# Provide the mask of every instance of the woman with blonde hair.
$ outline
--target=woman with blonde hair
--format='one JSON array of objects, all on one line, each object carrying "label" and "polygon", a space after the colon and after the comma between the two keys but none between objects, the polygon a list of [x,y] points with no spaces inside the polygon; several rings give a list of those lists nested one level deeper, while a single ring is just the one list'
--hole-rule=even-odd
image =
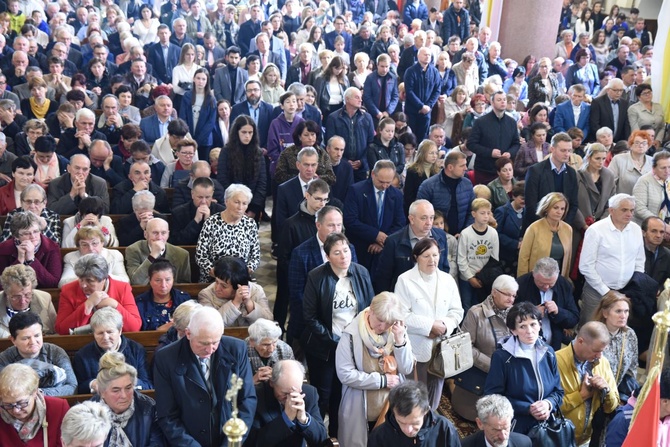
[{"label": "woman with blonde hair", "polygon": [[371,72],[368,68],[370,62],[370,58],[367,53],[360,52],[355,54],[353,60],[355,67],[348,75],[349,84],[358,88],[362,91],[364,86],[365,81],[367,77]]},{"label": "woman with blonde hair", "polygon": [[561,274],[567,278],[569,274],[572,256],[572,227],[562,220],[568,211],[568,201],[562,193],[553,192],[548,194],[541,199],[538,205],[536,214],[541,218],[528,227],[522,241],[519,254],[519,262],[517,272],[517,278],[532,271],[537,261],[545,257],[550,257],[556,260],[561,267]]},{"label": "woman with blonde hair", "polygon": [[181,52],[179,58],[178,65],[173,68],[172,73],[172,82],[174,97],[174,109],[179,110],[184,93],[192,88],[194,76],[197,69],[200,68],[195,62],[196,58],[196,54],[195,45],[186,42],[181,48]]},{"label": "woman with blonde hair", "polygon": [[439,173],[440,169],[438,162],[439,151],[437,146],[432,140],[423,140],[419,146],[417,151],[415,160],[407,169],[404,190],[403,188],[405,216],[407,214],[410,206],[416,199],[419,187],[423,181]]},{"label": "woman with blonde hair", "polygon": [[450,96],[447,97],[443,104],[445,120],[442,124],[445,129],[445,135],[451,139],[452,135],[455,115],[460,114],[464,115],[471,110],[467,89],[462,84],[455,87]]},{"label": "woman with blonde hair", "polygon": [[608,150],[601,143],[593,143],[587,146],[585,161],[582,167],[577,171],[578,187],[578,211],[576,217],[575,228],[584,230],[591,224],[609,216],[608,202],[609,198],[616,194],[616,179],[614,175],[608,168],[604,167],[604,162],[607,156]]},{"label": "woman with blonde hair", "polygon": [[278,106],[280,102],[280,97],[285,93],[285,89],[281,85],[281,76],[279,70],[275,64],[268,63],[262,72],[261,76],[260,76],[262,88],[262,99],[274,107]]}]

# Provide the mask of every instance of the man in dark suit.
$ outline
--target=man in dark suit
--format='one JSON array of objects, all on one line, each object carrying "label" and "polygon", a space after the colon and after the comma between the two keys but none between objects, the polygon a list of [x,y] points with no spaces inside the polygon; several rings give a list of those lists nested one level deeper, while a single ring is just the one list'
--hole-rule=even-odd
[{"label": "man in dark suit", "polygon": [[350,239],[358,254],[360,264],[364,266],[370,271],[374,271],[388,236],[401,229],[407,223],[403,211],[403,200],[402,193],[391,185],[395,175],[395,165],[390,160],[378,160],[375,165],[369,179],[354,184],[350,189],[345,200],[345,211],[344,218],[345,226],[349,231]]},{"label": "man in dark suit", "polygon": [[101,140],[94,140],[88,150],[88,155],[91,162],[91,174],[95,175],[107,181],[110,187],[112,187],[125,180],[125,176],[122,159],[118,156],[113,154],[111,147],[107,141]]},{"label": "man in dark suit", "polygon": [[514,415],[514,410],[509,401],[506,397],[494,394],[480,398],[477,403],[477,417],[476,422],[480,431],[463,439],[460,444],[464,447],[484,447],[504,445],[510,447],[531,447],[532,443],[530,439],[525,435],[518,433],[512,432],[513,427],[512,422]]},{"label": "man in dark suit", "polygon": [[563,330],[568,329],[573,329],[579,321],[580,314],[575,302],[572,284],[564,277],[560,275],[560,269],[557,261],[550,257],[546,257],[538,260],[532,271],[516,279],[519,286],[517,293],[517,302],[527,301],[538,307],[542,315],[541,326],[543,338],[555,350],[559,350],[562,343],[570,341],[567,338],[564,342]]},{"label": "man in dark suit", "polygon": [[[299,204],[303,201],[310,181],[316,178],[316,171],[318,167],[318,154],[314,148],[307,147],[300,150],[297,156],[296,167],[300,173],[293,178],[279,185],[277,189],[277,199],[272,213],[275,220],[275,229],[278,230],[282,228],[286,219],[298,212],[299,208]],[[278,235],[277,233],[273,239],[277,239]]]},{"label": "man in dark suit", "polygon": [[211,178],[211,167],[208,161],[200,160],[192,164],[190,175],[186,178],[179,181],[174,189],[171,205],[173,209],[183,204],[188,203],[192,200],[192,189],[196,180],[200,178],[205,177],[211,180],[214,187],[213,196],[213,202],[223,205],[225,204],[224,195],[225,191],[219,180]]},{"label": "man in dark suit", "polygon": [[287,63],[285,53],[282,47],[276,51],[271,50],[270,40],[267,34],[263,33],[259,33],[255,39],[257,49],[249,53],[251,55],[256,55],[260,58],[261,64],[261,71],[263,71],[267,65],[271,63],[277,66],[279,70],[281,79],[286,80],[287,68]]},{"label": "man in dark suit", "polygon": [[248,427],[252,426],[257,402],[246,344],[241,340],[223,335],[223,321],[218,311],[212,308],[203,308],[195,311],[182,339],[156,353],[154,368],[154,382],[156,389],[158,423],[169,445],[198,445],[210,447],[225,445],[225,436],[220,428],[232,415],[232,404],[226,398],[227,391],[231,388],[231,375],[236,374],[243,383],[232,385],[240,391],[236,393],[238,416]]},{"label": "man in dark suit", "polygon": [[148,51],[148,63],[152,65],[154,76],[161,82],[165,84],[172,84],[172,71],[174,67],[178,65],[180,52],[180,48],[170,42],[171,33],[169,27],[162,23],[158,28],[158,34],[159,42],[150,45]]},{"label": "man in dark suit", "polygon": [[611,80],[606,89],[606,94],[598,97],[593,100],[591,104],[590,122],[589,124],[591,132],[591,141],[595,141],[595,132],[602,127],[608,127],[613,130],[613,141],[627,140],[630,134],[630,125],[627,113],[629,105],[628,101],[622,98],[625,86],[622,80],[617,78]]},{"label": "man in dark suit", "polygon": [[48,189],[47,201],[49,209],[61,215],[74,215],[78,210],[79,202],[84,198],[91,196],[96,196],[102,199],[104,206],[104,214],[109,214],[110,206],[109,196],[105,180],[90,174],[90,161],[86,155],[82,154],[76,154],[71,157],[70,162],[67,168],[68,172],[62,176],[58,177],[51,182]]},{"label": "man in dark suit", "polygon": [[226,99],[232,104],[237,104],[245,100],[245,84],[248,79],[248,72],[238,67],[240,60],[240,49],[235,46],[231,46],[226,51],[225,61],[227,65],[216,68],[213,79],[213,90],[217,100]]},{"label": "man in dark suit", "polygon": [[216,61],[224,58],[226,54],[226,50],[219,45],[216,40],[215,36],[213,32],[205,32],[203,39],[203,46],[205,50],[205,56],[203,62],[204,66],[212,73],[216,67]]},{"label": "man in dark suit", "polygon": [[251,41],[261,32],[261,23],[260,19],[261,15],[261,7],[258,5],[253,5],[250,10],[250,19],[240,25],[237,42],[237,44],[243,54],[248,54]]},{"label": "man in dark suit", "polygon": [[268,381],[263,381],[256,387],[257,399],[256,415],[246,445],[252,445],[294,447],[303,447],[307,444],[315,446],[320,445],[326,440],[327,436],[326,428],[319,411],[318,402],[318,394],[315,388],[311,385],[304,383],[304,367],[300,362],[293,360],[281,360],[272,367],[272,378]]},{"label": "man in dark suit", "polygon": [[273,114],[273,106],[261,100],[262,87],[260,82],[256,80],[248,80],[245,84],[246,99],[236,104],[232,108],[230,118],[232,124],[236,118],[241,115],[248,115],[255,121],[258,129],[261,148],[266,148],[270,122],[274,119]]},{"label": "man in dark suit", "polygon": [[666,231],[666,225],[663,220],[655,216],[650,216],[645,219],[641,225],[644,242],[646,260],[645,263],[645,273],[653,278],[659,285],[659,293],[663,290],[665,281],[670,277],[670,249],[663,246],[663,242]]},{"label": "man in dark suit", "polygon": [[555,132],[564,132],[573,127],[577,127],[582,130],[584,135],[589,135],[590,105],[584,102],[585,96],[585,90],[582,84],[574,84],[568,91],[571,100],[563,102],[555,108],[553,128]]},{"label": "man in dark suit", "polygon": [[170,213],[166,192],[155,183],[151,181],[151,170],[146,161],[137,161],[132,164],[127,179],[116,185],[113,189],[112,214],[127,214],[132,212],[132,199],[136,192],[147,190],[151,192],[156,198],[155,209],[162,213]]},{"label": "man in dark suit", "polygon": [[640,48],[653,44],[652,43],[650,32],[646,28],[645,23],[645,19],[639,17],[635,22],[634,27],[627,32],[626,36],[633,38],[639,38],[641,42]]},{"label": "man in dark suit", "polygon": [[352,36],[348,32],[344,31],[345,25],[345,19],[341,16],[337,16],[333,22],[334,30],[324,35],[323,39],[326,45],[326,48],[332,51],[335,51],[334,43],[336,36],[342,36],[345,42],[345,46],[344,51],[350,54],[352,53]]},{"label": "man in dark suit", "polygon": [[[568,201],[569,209],[563,220],[571,225],[575,218],[578,207],[578,185],[576,171],[567,165],[572,149],[572,139],[567,133],[559,132],[552,137],[550,150],[551,154],[548,158],[530,167],[526,173],[525,182],[525,202],[527,210],[535,210],[538,204],[543,197],[552,192],[560,192],[565,195]],[[535,221],[540,218],[533,212],[525,212],[524,216],[522,234]]]},{"label": "man in dark suit", "polygon": [[412,249],[416,243],[425,238],[431,238],[437,241],[440,251],[439,269],[447,273],[451,270],[448,261],[448,247],[446,233],[442,230],[432,226],[435,214],[433,206],[429,201],[422,199],[412,203],[409,208],[409,224],[389,236],[386,240],[374,275],[372,275],[374,289],[376,294],[386,291],[393,291],[398,277],[413,267],[415,262],[412,256]]},{"label": "man in dark suit", "polygon": [[174,245],[196,245],[197,241],[205,221],[210,215],[215,214],[224,210],[224,206],[213,201],[214,191],[214,182],[209,178],[205,177],[195,178],[191,192],[191,201],[172,208],[171,233],[170,242]]}]

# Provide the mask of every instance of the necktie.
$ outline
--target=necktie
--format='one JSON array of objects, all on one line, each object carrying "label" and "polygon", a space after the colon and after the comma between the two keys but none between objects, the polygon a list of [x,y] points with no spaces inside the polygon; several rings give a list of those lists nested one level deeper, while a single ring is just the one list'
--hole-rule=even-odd
[{"label": "necktie", "polygon": [[200,364],[205,380],[208,384],[209,387],[209,377],[210,373],[209,368],[209,359],[207,358],[200,358]]},{"label": "necktie", "polygon": [[384,195],[384,191],[378,191],[377,193],[378,197],[377,204],[378,223],[378,227],[380,228],[382,227],[383,215],[384,201],[383,203]]},{"label": "necktie", "polygon": [[267,58],[265,53],[264,52],[261,56],[261,61],[262,65],[261,69],[263,70],[265,67],[267,63]]}]

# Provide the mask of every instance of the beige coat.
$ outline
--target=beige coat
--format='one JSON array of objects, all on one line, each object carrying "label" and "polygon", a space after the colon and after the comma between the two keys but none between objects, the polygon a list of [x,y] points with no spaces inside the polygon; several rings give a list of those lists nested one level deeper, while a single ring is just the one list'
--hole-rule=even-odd
[{"label": "beige coat", "polygon": [[[39,315],[42,321],[44,334],[56,334],[54,329],[56,318],[56,312],[49,293],[37,290],[33,290],[33,295],[30,306],[30,311]],[[8,326],[10,319],[6,311],[7,307],[7,296],[5,290],[0,293],[0,338],[8,338],[10,334]]]}]

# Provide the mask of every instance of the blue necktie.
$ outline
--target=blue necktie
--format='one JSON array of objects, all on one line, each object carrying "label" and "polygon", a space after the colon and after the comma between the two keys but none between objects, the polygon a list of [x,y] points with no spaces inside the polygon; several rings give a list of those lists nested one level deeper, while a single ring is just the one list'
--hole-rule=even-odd
[{"label": "blue necktie", "polygon": [[378,223],[378,227],[381,228],[382,226],[383,219],[384,201],[384,191],[378,191],[377,195],[378,195],[377,205]]}]

